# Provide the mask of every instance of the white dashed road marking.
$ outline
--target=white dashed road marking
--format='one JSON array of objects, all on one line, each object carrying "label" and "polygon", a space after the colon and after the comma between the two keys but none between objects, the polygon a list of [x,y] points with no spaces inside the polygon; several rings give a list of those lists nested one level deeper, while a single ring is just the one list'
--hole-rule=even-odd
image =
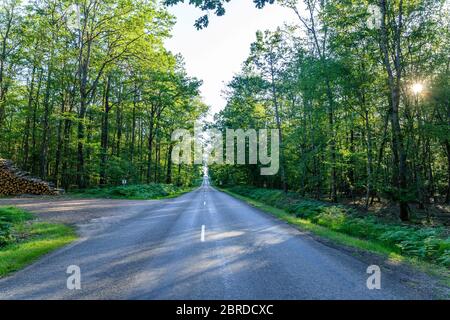
[{"label": "white dashed road marking", "polygon": [[205,225],[202,225],[201,232],[201,242],[204,242],[205,240]]}]

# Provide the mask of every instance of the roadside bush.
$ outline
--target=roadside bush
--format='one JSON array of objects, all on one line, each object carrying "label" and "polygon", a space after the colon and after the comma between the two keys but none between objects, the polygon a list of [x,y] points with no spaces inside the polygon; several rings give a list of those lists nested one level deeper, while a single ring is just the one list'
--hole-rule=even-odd
[{"label": "roadside bush", "polygon": [[11,224],[7,222],[0,220],[0,247],[2,247],[6,245],[14,240],[14,238],[11,234]]},{"label": "roadside bush", "polygon": [[241,186],[237,186],[228,189],[233,192],[284,210],[293,215],[329,229],[363,239],[378,242],[389,247],[396,252],[406,255],[441,264],[445,266],[450,266],[450,238],[446,229],[442,227],[420,227],[402,224],[388,223],[376,217],[363,217],[357,214],[353,209],[343,206],[308,199],[304,199],[293,193],[286,194],[279,190],[263,189]]},{"label": "roadside bush", "polygon": [[88,189],[75,191],[73,194],[82,196],[104,198],[129,199],[156,199],[161,197],[165,197],[178,194],[186,190],[186,188],[181,187],[170,184],[158,184],[155,183],[151,184],[133,185],[117,186]]}]

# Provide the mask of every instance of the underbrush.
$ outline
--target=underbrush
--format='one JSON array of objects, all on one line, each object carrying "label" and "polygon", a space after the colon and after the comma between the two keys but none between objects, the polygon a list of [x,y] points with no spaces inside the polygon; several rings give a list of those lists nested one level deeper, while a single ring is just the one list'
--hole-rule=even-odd
[{"label": "underbrush", "polygon": [[69,194],[87,197],[117,199],[133,199],[137,200],[154,199],[169,197],[174,197],[192,189],[190,188],[177,186],[170,184],[158,184],[155,183],[151,184],[129,185],[122,186],[102,187],[73,191]]},{"label": "underbrush", "polygon": [[26,220],[32,220],[32,215],[25,211],[17,208],[11,207],[6,207],[4,208],[0,208],[0,248],[5,246],[18,240],[19,236],[19,233],[17,229],[21,229]]},{"label": "underbrush", "polygon": [[0,277],[17,270],[36,260],[43,255],[69,243],[76,239],[76,235],[73,228],[62,224],[39,222],[35,221],[32,214],[23,210],[13,207],[0,207]]},{"label": "underbrush", "polygon": [[351,208],[344,206],[302,198],[296,193],[285,194],[282,190],[263,189],[243,186],[227,188],[232,192],[283,210],[294,216],[307,220],[313,223],[344,234],[379,243],[402,255],[408,256],[450,267],[450,239],[448,227],[433,227],[412,225],[403,223],[392,223],[375,216],[363,215]]}]

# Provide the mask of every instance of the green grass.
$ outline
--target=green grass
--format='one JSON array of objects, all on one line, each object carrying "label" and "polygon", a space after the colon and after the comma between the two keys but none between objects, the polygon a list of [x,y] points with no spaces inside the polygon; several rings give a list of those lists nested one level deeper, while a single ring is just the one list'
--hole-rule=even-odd
[{"label": "green grass", "polygon": [[151,183],[153,184],[130,185],[122,186],[102,187],[80,190],[76,190],[67,194],[72,196],[90,198],[122,199],[137,200],[159,199],[176,197],[193,190],[194,187],[180,187],[170,184],[159,184]]},{"label": "green grass", "polygon": [[[446,285],[450,286],[450,277],[449,270],[447,266],[437,261],[428,261],[417,256],[409,256],[403,252],[400,247],[393,245],[392,243],[380,241],[372,238],[368,238],[366,233],[364,238],[342,232],[339,227],[339,223],[334,222],[334,225],[327,222],[324,226],[317,223],[321,223],[319,219],[304,218],[300,217],[294,213],[290,213],[285,210],[266,203],[265,202],[275,198],[266,194],[265,201],[255,199],[255,193],[247,189],[246,193],[254,196],[244,195],[234,191],[244,187],[237,187],[239,188],[220,189],[234,197],[244,201],[257,208],[291,224],[299,228],[310,232],[323,238],[328,239],[335,243],[367,251],[381,255],[390,261],[395,262],[406,262],[424,271],[441,277]],[[296,203],[290,199],[289,203]]]},{"label": "green grass", "polygon": [[293,218],[299,218],[299,221],[309,222],[315,225],[321,226],[335,232],[382,245],[395,253],[416,258],[445,266],[450,268],[450,244],[449,229],[442,226],[436,226],[409,224],[383,219],[370,214],[359,212],[346,206],[302,198],[297,193],[285,193],[279,190],[263,189],[241,186],[229,188],[232,192],[283,210]]},{"label": "green grass", "polygon": [[7,225],[3,225],[2,229],[4,233],[9,235],[0,246],[0,278],[10,273],[18,270],[35,261],[40,257],[75,240],[76,236],[74,229],[66,225],[33,221],[33,215],[23,210],[12,207],[0,207],[0,221],[8,221]]}]

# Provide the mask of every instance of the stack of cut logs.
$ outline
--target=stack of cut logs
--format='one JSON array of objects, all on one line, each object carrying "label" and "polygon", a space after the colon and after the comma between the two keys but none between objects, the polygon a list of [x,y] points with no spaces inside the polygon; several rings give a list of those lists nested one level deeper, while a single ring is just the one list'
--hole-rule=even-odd
[{"label": "stack of cut logs", "polygon": [[46,195],[56,195],[60,193],[60,190],[55,189],[51,184],[37,178],[30,177],[29,173],[19,170],[10,160],[0,159],[0,194],[5,195],[18,195],[23,194]]}]

